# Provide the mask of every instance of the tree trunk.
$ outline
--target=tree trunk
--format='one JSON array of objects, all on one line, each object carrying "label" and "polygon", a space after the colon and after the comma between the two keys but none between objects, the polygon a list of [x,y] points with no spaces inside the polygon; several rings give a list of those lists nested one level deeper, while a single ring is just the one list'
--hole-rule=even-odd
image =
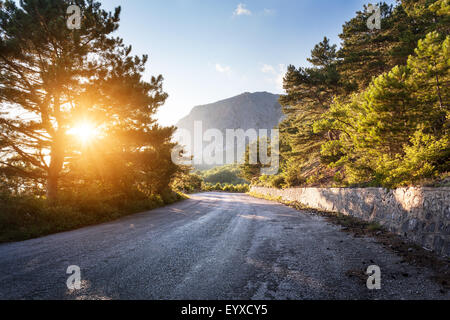
[{"label": "tree trunk", "polygon": [[64,150],[63,145],[60,139],[56,139],[52,146],[51,151],[51,160],[49,168],[47,172],[47,199],[52,202],[58,199],[58,182],[60,173],[63,167],[64,159]]},{"label": "tree trunk", "polygon": [[441,110],[443,109],[443,105],[441,93],[440,86],[439,78],[437,74],[435,75],[436,79],[437,93],[439,100]]},{"label": "tree trunk", "polygon": [[57,176],[54,172],[52,173],[49,172],[48,174],[47,181],[47,199],[52,202],[53,202],[57,199],[58,195],[58,174]]}]

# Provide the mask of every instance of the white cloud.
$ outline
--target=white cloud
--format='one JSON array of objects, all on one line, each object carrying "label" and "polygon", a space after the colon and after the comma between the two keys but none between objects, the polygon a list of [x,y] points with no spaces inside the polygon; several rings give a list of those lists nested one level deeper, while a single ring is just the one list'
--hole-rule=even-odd
[{"label": "white cloud", "polygon": [[269,16],[273,15],[275,14],[275,10],[271,9],[265,8],[263,12],[264,15]]},{"label": "white cloud", "polygon": [[286,73],[286,65],[282,64],[279,64],[279,71],[276,76],[275,81],[275,82],[277,86],[280,90],[283,90],[283,87],[284,77]]},{"label": "white cloud", "polygon": [[261,69],[262,72],[265,73],[270,73],[274,74],[275,72],[275,71],[274,67],[270,65],[264,64],[262,68]]},{"label": "white cloud", "polygon": [[231,68],[228,66],[223,66],[220,64],[216,64],[215,67],[216,71],[217,71],[221,73],[230,74],[231,72]]},{"label": "white cloud", "polygon": [[282,91],[283,89],[283,82],[286,71],[286,65],[282,64],[279,64],[277,69],[273,66],[272,65],[264,64],[261,69],[261,72],[271,75],[265,79],[276,87],[276,90]]},{"label": "white cloud", "polygon": [[242,15],[251,15],[252,13],[251,11],[247,9],[245,4],[239,3],[233,14],[233,15],[237,16]]}]

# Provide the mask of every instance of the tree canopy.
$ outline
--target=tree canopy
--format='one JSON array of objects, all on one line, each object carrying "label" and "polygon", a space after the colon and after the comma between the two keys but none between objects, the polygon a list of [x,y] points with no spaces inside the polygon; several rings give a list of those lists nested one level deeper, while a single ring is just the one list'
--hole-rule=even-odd
[{"label": "tree canopy", "polygon": [[314,47],[308,60],[310,67],[297,68],[290,65],[284,79],[284,94],[280,98],[286,118],[280,123],[282,171],[277,178],[283,180],[281,186],[314,185],[331,186],[366,185],[392,187],[415,184],[445,176],[450,170],[449,117],[449,27],[450,5],[448,0],[427,0],[415,1],[403,0],[394,7],[380,2],[381,30],[367,28],[367,20],[371,14],[366,7],[343,25],[340,48],[333,44],[326,38]]},{"label": "tree canopy", "polygon": [[[162,128],[155,123],[154,114],[164,103],[167,97],[162,86],[163,78],[160,74],[147,80],[143,78],[148,56],[133,56],[131,46],[125,45],[122,39],[114,36],[120,21],[120,6],[112,12],[104,11],[96,0],[78,0],[73,3],[80,7],[82,14],[80,29],[69,29],[66,25],[67,19],[66,10],[73,2],[68,0],[23,0],[19,2],[7,0],[1,2],[0,15],[0,169],[5,178],[16,183],[16,190],[31,185],[46,191],[48,199],[56,199],[60,189],[89,184],[126,191],[135,190],[151,194],[161,192],[168,187],[172,177],[178,169],[171,161],[170,154],[173,146],[170,140],[175,128]],[[95,131],[95,136],[87,143],[72,133],[78,126],[82,132],[88,127]]]}]

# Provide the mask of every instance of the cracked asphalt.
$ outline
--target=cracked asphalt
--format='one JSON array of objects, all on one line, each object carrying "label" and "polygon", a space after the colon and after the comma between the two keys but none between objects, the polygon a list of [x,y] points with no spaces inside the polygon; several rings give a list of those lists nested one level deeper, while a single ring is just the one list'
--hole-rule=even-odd
[{"label": "cracked asphalt", "polygon": [[[450,300],[449,292],[443,293],[432,279],[432,271],[404,263],[401,258],[383,247],[371,238],[356,238],[320,217],[269,201],[253,198],[245,194],[203,193],[192,195],[190,199],[175,204],[108,223],[22,242],[0,245],[0,299],[205,299],[209,300],[224,299],[230,300],[253,299],[259,300],[312,299],[431,299]],[[370,264],[381,267],[381,290],[367,290],[365,273]],[[82,286],[80,290],[68,291],[66,269],[74,264],[81,268]]]}]

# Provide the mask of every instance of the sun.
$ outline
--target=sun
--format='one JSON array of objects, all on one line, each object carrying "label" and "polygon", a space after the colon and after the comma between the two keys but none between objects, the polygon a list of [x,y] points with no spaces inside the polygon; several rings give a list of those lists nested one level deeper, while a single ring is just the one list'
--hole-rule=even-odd
[{"label": "sun", "polygon": [[73,127],[67,131],[68,134],[74,136],[84,144],[86,144],[90,142],[95,139],[98,135],[99,134],[98,130],[92,123],[88,122],[82,122],[77,124]]}]

